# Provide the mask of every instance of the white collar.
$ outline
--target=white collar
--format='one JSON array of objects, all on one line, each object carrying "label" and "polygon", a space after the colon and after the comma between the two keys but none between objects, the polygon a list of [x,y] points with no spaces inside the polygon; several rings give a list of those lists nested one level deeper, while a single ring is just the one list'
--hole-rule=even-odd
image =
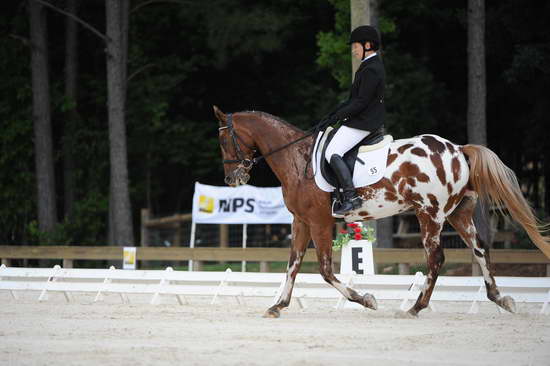
[{"label": "white collar", "polygon": [[377,55],[376,51],[375,53],[372,54],[364,58],[361,62],[363,62],[369,59],[370,58],[371,58]]}]

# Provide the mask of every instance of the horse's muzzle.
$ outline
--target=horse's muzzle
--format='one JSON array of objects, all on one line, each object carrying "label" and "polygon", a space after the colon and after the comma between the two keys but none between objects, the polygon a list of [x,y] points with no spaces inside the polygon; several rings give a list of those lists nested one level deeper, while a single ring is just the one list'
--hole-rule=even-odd
[{"label": "horse's muzzle", "polygon": [[246,184],[249,180],[251,176],[247,173],[249,169],[247,169],[243,167],[239,167],[236,169],[228,175],[226,176],[224,180],[227,185],[234,187]]}]

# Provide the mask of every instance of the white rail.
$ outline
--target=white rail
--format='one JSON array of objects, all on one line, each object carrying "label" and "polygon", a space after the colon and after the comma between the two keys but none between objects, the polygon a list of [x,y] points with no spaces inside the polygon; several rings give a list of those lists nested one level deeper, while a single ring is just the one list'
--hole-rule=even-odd
[{"label": "white rail", "polygon": [[[38,301],[46,301],[50,292],[58,292],[63,293],[67,301],[71,301],[70,292],[91,292],[96,294],[95,301],[100,301],[106,293],[119,294],[123,302],[130,302],[126,294],[152,294],[151,304],[158,304],[162,295],[176,296],[179,304],[186,304],[185,296],[212,296],[212,304],[221,296],[235,297],[240,304],[245,296],[276,297],[286,276],[282,273],[254,273],[233,272],[229,269],[224,272],[200,272],[174,271],[169,267],[165,270],[120,270],[113,267],[109,269],[64,269],[59,266],[51,268],[32,268],[10,267],[4,265],[0,267],[0,290],[9,291],[16,300],[18,291],[40,291]],[[361,292],[367,291],[380,300],[400,300],[402,309],[406,308],[408,302],[415,299],[421,290],[426,277],[419,271],[416,275],[376,275],[372,276],[352,275],[337,275],[341,281]],[[482,277],[466,277],[440,276],[432,296],[433,301],[464,301],[471,302],[470,312],[477,312],[477,304],[481,301],[489,301],[486,296],[485,285]],[[511,295],[517,302],[542,303],[541,314],[550,314],[550,277],[497,277],[496,281],[503,295]],[[356,305],[345,301],[335,289],[325,283],[320,274],[298,274],[293,296],[305,308],[305,298],[325,298],[337,300],[336,308]]]}]

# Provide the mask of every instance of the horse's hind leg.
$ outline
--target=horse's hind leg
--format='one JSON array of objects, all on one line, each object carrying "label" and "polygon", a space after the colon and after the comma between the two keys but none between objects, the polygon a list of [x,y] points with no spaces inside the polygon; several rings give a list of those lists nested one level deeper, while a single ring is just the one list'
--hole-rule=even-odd
[{"label": "horse's hind leg", "polygon": [[286,279],[284,287],[277,302],[264,313],[264,317],[278,318],[280,315],[280,310],[288,306],[290,302],[293,288],[296,276],[299,270],[309,242],[311,238],[309,226],[295,217],[292,226],[292,238],[291,251],[287,269]]},{"label": "horse's hind leg", "polygon": [[443,250],[440,245],[440,235],[444,219],[439,219],[437,214],[436,218],[419,207],[416,212],[420,225],[423,244],[427,255],[428,273],[424,286],[415,304],[405,314],[412,316],[417,316],[418,312],[427,307],[429,304],[430,299],[438,277],[439,271],[445,260]]},{"label": "horse's hind leg", "polygon": [[473,251],[474,256],[481,268],[487,291],[487,297],[501,307],[510,312],[515,312],[515,303],[512,297],[508,296],[501,297],[491,270],[490,269],[490,261],[488,248],[478,234],[473,221],[473,215],[477,200],[477,193],[473,191],[468,191],[457,208],[453,211],[451,215],[447,217],[447,221],[452,225],[459,234],[463,240]]},{"label": "horse's hind leg", "polygon": [[315,244],[319,265],[321,275],[326,282],[335,288],[345,297],[350,301],[358,303],[368,308],[375,310],[377,309],[377,302],[373,295],[366,293],[363,297],[354,290],[341,283],[334,275],[332,267],[332,225],[325,226],[319,225],[312,229],[312,237]]}]

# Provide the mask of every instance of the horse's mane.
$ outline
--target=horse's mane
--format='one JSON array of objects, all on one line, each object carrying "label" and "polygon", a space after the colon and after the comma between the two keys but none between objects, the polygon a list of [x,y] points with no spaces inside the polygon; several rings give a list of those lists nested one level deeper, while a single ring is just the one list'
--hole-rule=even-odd
[{"label": "horse's mane", "polygon": [[291,124],[279,117],[273,115],[269,113],[261,111],[244,111],[240,113],[247,113],[257,115],[264,119],[268,119],[282,124],[296,131],[297,132],[304,133],[304,131],[297,127]]}]

